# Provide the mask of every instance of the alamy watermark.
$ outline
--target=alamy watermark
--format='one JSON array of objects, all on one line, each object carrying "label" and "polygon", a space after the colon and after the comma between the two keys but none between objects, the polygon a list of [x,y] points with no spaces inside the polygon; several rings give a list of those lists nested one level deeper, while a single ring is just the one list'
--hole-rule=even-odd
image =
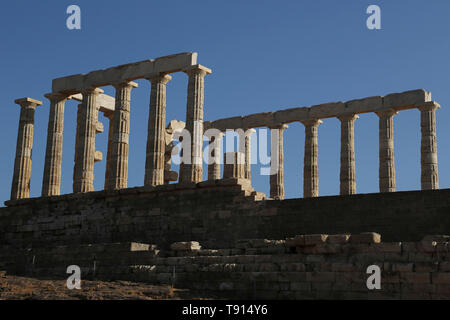
[{"label": "alamy watermark", "polygon": [[75,265],[71,265],[67,267],[66,273],[71,274],[67,280],[66,285],[69,290],[77,289],[81,289],[81,270],[79,266]]},{"label": "alamy watermark", "polygon": [[68,5],[66,12],[69,16],[66,21],[66,25],[69,30],[80,30],[81,28],[81,10],[79,6],[77,5],[70,5],[69,7]]},{"label": "alamy watermark", "polygon": [[377,5],[371,5],[367,8],[366,13],[371,15],[366,19],[366,25],[369,30],[380,30],[381,28],[381,8]]}]

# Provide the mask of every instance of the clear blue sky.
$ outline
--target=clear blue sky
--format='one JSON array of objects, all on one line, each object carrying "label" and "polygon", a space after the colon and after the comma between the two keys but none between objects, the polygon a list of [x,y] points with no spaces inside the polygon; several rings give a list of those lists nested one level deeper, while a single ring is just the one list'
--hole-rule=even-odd
[{"label": "clear blue sky", "polygon": [[[39,1],[1,1],[0,8],[1,59],[0,98],[2,106],[0,126],[3,137],[0,141],[0,200],[9,200],[20,107],[14,104],[14,99],[27,96],[45,101],[36,111],[31,196],[40,196],[44,162],[49,103],[42,95],[50,91],[53,78],[186,51],[199,52],[199,62],[213,70],[213,74],[206,78],[205,120],[346,100],[422,88],[429,90],[442,107],[437,113],[438,157],[441,189],[450,187],[450,154],[448,145],[450,109],[450,2],[446,0],[422,1],[415,0],[391,1],[363,0],[259,1],[142,1],[43,0]],[[413,110],[399,113],[395,118],[395,155],[398,191],[420,189],[420,134],[419,111]],[[357,193],[378,192],[378,120],[375,114],[363,114],[355,125]],[[129,186],[143,185],[150,84],[143,79],[132,93]],[[334,195],[339,193],[339,172],[340,128],[338,119],[326,119],[319,129],[319,161],[320,195]],[[285,133],[285,181],[287,198],[300,197],[302,193],[304,130],[301,124],[293,123]],[[71,193],[76,117],[76,103],[71,101],[66,104],[62,193]],[[175,74],[167,89],[167,119],[185,119],[187,77],[183,74]],[[82,13],[82,31],[71,31],[66,28],[66,8],[72,4],[80,5]],[[382,12],[382,30],[367,30],[366,25],[366,8],[372,4],[380,5]],[[254,185],[257,190],[268,193],[269,176],[258,176],[258,166],[253,169]],[[105,170],[103,161],[95,166],[95,187],[102,190]],[[107,120],[100,117],[106,128],[105,133],[97,136],[97,149],[106,153]],[[111,88],[105,88],[106,93],[115,94]]]}]

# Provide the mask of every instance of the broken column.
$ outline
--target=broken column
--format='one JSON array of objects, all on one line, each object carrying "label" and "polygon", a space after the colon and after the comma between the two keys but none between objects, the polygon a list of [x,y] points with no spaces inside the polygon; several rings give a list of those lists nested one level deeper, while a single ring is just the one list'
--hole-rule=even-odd
[{"label": "broken column", "polygon": [[436,126],[435,115],[435,110],[441,107],[436,102],[430,102],[429,104],[419,107],[421,115],[421,186],[422,190],[439,189],[438,165],[437,156]]},{"label": "broken column", "polygon": [[146,159],[145,180],[144,185],[149,186],[164,185],[165,142],[166,118],[166,85],[172,78],[171,76],[164,74],[146,79],[151,82],[150,108],[149,115],[147,144]]},{"label": "broken column", "polygon": [[398,113],[398,112],[393,109],[377,112],[376,113],[379,118],[379,184],[380,192],[395,192],[396,190],[395,170],[394,151],[393,122],[393,116]]},{"label": "broken column", "polygon": [[48,126],[46,151],[43,177],[42,192],[42,197],[60,195],[61,183],[61,171],[63,147],[64,110],[67,97],[68,96],[57,93],[55,94],[48,94],[44,96],[50,100],[50,108]]},{"label": "broken column", "polygon": [[129,139],[130,115],[130,98],[132,89],[139,86],[133,82],[126,82],[114,85],[116,90],[114,114],[112,124],[112,138],[110,143],[111,149],[110,157],[107,161],[108,171],[108,189],[115,190],[127,188],[128,170]]},{"label": "broken column", "polygon": [[30,194],[30,184],[32,160],[33,137],[34,133],[34,115],[36,107],[42,105],[42,102],[31,98],[23,98],[15,100],[15,103],[20,105],[21,108],[16,149],[13,178],[11,192],[11,200],[15,200],[19,199],[28,198]]},{"label": "broken column", "polygon": [[284,160],[283,137],[283,131],[289,127],[285,124],[281,124],[279,125],[270,127],[271,131],[271,157],[270,194],[270,198],[278,200],[283,200],[285,195],[284,182]]},{"label": "broken column", "polygon": [[94,187],[93,183],[94,179],[94,164],[96,156],[95,145],[95,138],[97,131],[98,116],[97,97],[103,90],[95,88],[89,88],[82,91],[83,101],[81,111],[81,115],[79,132],[77,134],[78,141],[76,151],[77,154],[75,168],[74,193],[87,192],[94,191]]},{"label": "broken column", "polygon": [[211,73],[211,70],[201,65],[196,65],[183,71],[189,76],[188,85],[186,123],[186,128],[191,135],[191,159],[190,163],[182,163],[183,182],[198,182],[202,181],[203,172],[202,165],[203,130],[203,115],[204,93],[204,79],[206,75]]},{"label": "broken column", "polygon": [[314,120],[302,121],[302,122],[305,127],[305,140],[304,163],[304,179],[303,190],[305,198],[312,197],[317,197],[319,194],[319,186],[318,163],[318,127],[323,121],[316,119],[312,119]]},{"label": "broken column", "polygon": [[355,164],[354,141],[354,121],[359,118],[356,114],[348,114],[350,115],[339,116],[338,118],[341,123],[341,143],[340,166],[340,195],[350,195],[356,193],[356,185]]}]

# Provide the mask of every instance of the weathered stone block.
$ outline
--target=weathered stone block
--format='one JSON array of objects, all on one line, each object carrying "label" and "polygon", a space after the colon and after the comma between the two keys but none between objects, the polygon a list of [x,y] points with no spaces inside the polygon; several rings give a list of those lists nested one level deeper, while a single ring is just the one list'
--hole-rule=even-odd
[{"label": "weathered stone block", "polygon": [[199,243],[199,242],[194,241],[191,241],[187,242],[178,242],[174,243],[170,246],[173,251],[194,251],[202,249]]},{"label": "weathered stone block", "polygon": [[366,233],[356,234],[352,234],[350,240],[351,243],[365,243],[369,244],[376,243],[380,243],[381,241],[381,235],[377,233],[373,232],[368,232]]}]

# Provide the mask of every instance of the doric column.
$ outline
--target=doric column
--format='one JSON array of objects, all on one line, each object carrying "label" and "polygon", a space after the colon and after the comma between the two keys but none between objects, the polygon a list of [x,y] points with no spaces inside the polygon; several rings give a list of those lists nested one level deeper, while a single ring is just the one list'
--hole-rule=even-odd
[{"label": "doric column", "polygon": [[105,178],[104,189],[107,190],[109,189],[110,170],[111,156],[112,149],[113,131],[114,125],[113,127],[114,111],[106,111],[108,112],[104,112],[104,116],[109,119],[108,141],[107,150],[107,155],[105,169]]},{"label": "doric column", "polygon": [[285,124],[281,124],[276,126],[270,127],[271,131],[271,164],[270,187],[270,198],[278,200],[283,200],[285,195],[284,182],[284,160],[283,137],[283,131],[289,127]]},{"label": "doric column", "polygon": [[148,79],[151,83],[150,107],[149,115],[147,144],[145,178],[144,184],[147,186],[155,186],[164,184],[164,165],[165,161],[164,157],[165,151],[166,109],[166,84],[173,78],[168,75],[160,75]]},{"label": "doric column", "polygon": [[224,133],[220,133],[220,136],[214,135],[210,137],[210,141],[209,148],[213,148],[211,149],[213,150],[209,149],[209,154],[213,159],[209,159],[208,170],[208,180],[216,180],[221,179],[220,164],[221,142],[224,135]]},{"label": "doric column", "polygon": [[435,117],[435,110],[441,106],[433,101],[427,105],[419,107],[421,114],[421,186],[422,190],[435,189],[439,189],[438,165],[437,156],[436,126]]},{"label": "doric column", "polygon": [[111,152],[107,156],[108,180],[108,185],[107,189],[114,190],[127,188],[128,170],[129,139],[130,103],[131,90],[139,85],[133,82],[126,82],[114,85],[116,90],[114,114],[112,124],[112,134],[109,130],[109,137]]},{"label": "doric column", "polygon": [[95,144],[95,138],[97,130],[98,115],[97,96],[104,91],[103,90],[94,88],[84,89],[82,93],[83,97],[83,101],[81,109],[80,126],[77,135],[78,142],[76,148],[75,176],[74,185],[74,192],[77,193],[94,191],[93,181],[94,181]]},{"label": "doric column", "polygon": [[187,164],[182,164],[183,182],[198,182],[202,181],[203,172],[202,165],[203,130],[203,116],[204,94],[204,79],[206,75],[211,73],[211,70],[201,65],[196,65],[185,71],[189,77],[188,84],[187,102],[186,123],[186,128],[191,135],[191,161]]},{"label": "doric column", "polygon": [[346,195],[355,194],[356,192],[355,160],[354,145],[354,121],[359,118],[356,114],[350,114],[337,117],[341,123],[341,143],[340,166],[340,195]]},{"label": "doric column", "polygon": [[375,113],[379,116],[379,184],[380,192],[396,192],[395,168],[394,153],[393,116],[398,113],[393,109],[387,110]]},{"label": "doric column", "polygon": [[67,99],[67,96],[60,94],[48,94],[44,96],[50,100],[50,109],[48,125],[46,150],[42,189],[42,197],[60,195],[61,179],[61,171],[63,147],[63,138],[64,116],[65,103]]},{"label": "doric column", "polygon": [[244,146],[245,161],[244,174],[245,179],[251,180],[251,135],[256,132],[256,130],[252,128],[245,131]]},{"label": "doric column", "polygon": [[312,197],[317,197],[319,194],[319,186],[318,163],[318,127],[322,122],[321,120],[316,119],[302,122],[305,126],[305,140],[304,163],[304,181],[303,188],[305,198]]},{"label": "doric column", "polygon": [[29,197],[30,193],[30,184],[32,160],[33,137],[34,133],[34,115],[36,107],[42,105],[41,101],[36,100],[29,98],[15,99],[15,103],[20,105],[21,108],[16,148],[16,152],[11,192],[11,200],[15,200]]},{"label": "doric column", "polygon": [[241,152],[229,152],[224,154],[224,171],[223,178],[225,179],[229,178],[242,179],[244,178],[244,165],[245,157],[243,153]]}]

